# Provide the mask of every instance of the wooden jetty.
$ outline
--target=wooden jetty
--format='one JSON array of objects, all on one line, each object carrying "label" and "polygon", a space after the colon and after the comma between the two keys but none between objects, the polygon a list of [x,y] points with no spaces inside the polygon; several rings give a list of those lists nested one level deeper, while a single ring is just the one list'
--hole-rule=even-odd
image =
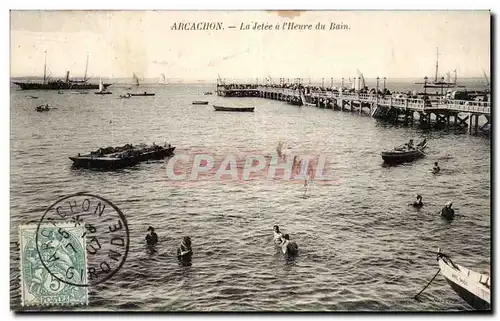
[{"label": "wooden jetty", "polygon": [[[434,126],[440,128],[466,128],[470,134],[477,134],[479,130],[491,126],[491,102],[442,99],[432,101],[428,99],[416,98],[396,98],[392,96],[372,93],[371,94],[348,91],[343,91],[327,89],[314,89],[310,87],[287,88],[279,86],[248,84],[233,84],[229,85],[218,83],[216,92],[218,96],[231,97],[258,97],[283,101],[293,105],[302,106],[315,106],[319,108],[326,108],[343,111],[355,112],[368,115],[375,118],[388,119],[408,125],[418,122],[421,127],[430,128],[432,120]],[[479,127],[480,117],[485,117],[485,122]]]}]

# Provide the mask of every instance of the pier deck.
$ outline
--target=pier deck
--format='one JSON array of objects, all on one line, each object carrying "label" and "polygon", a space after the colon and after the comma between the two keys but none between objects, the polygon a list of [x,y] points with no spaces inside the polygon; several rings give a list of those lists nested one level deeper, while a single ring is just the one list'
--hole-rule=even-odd
[{"label": "pier deck", "polygon": [[[483,116],[486,120],[481,129],[490,124],[491,102],[442,99],[434,101],[417,98],[398,98],[374,94],[318,90],[311,90],[311,88],[294,89],[270,86],[242,84],[240,85],[217,85],[217,92],[218,96],[235,97],[259,97],[284,101],[294,105],[303,106],[310,106],[351,111],[367,114],[375,118],[391,118],[399,121],[401,115],[405,124],[413,123],[416,112],[421,125],[425,127],[431,125],[431,115],[433,115],[434,123],[443,127],[454,125],[468,128],[469,133],[477,133],[479,128],[479,117]],[[453,117],[453,123],[450,123],[450,117]]]}]

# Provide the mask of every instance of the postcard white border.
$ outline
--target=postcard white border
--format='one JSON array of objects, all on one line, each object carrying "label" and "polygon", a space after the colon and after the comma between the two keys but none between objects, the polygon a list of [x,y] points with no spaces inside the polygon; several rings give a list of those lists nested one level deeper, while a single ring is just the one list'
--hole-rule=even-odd
[{"label": "postcard white border", "polygon": [[[3,46],[1,63],[2,79],[1,93],[3,103],[0,109],[0,118],[3,123],[0,126],[0,150],[4,151],[1,163],[0,195],[2,208],[1,255],[3,271],[0,286],[3,290],[0,302],[2,315],[6,315],[8,320],[24,317],[14,315],[10,310],[10,294],[7,290],[10,286],[10,222],[9,187],[10,175],[10,153],[6,153],[10,148],[9,57],[9,9],[138,9],[164,9],[177,10],[181,9],[204,10],[230,9],[234,10],[293,9],[326,10],[340,9],[413,10],[423,9],[446,10],[456,9],[465,10],[492,9],[494,13],[499,14],[499,1],[488,0],[462,1],[439,1],[431,0],[409,1],[368,1],[352,0],[333,3],[322,0],[301,0],[275,1],[271,4],[269,0],[240,1],[216,0],[209,1],[191,0],[148,1],[148,0],[122,2],[118,4],[103,1],[91,0],[70,2],[60,0],[43,1],[21,1],[2,1],[0,15],[2,23],[1,28],[1,35]],[[231,314],[227,315],[168,316],[183,319],[202,318],[232,318],[244,319],[257,318],[271,320],[289,318],[338,318],[363,319],[367,317],[385,317],[387,314],[355,315],[327,315],[321,314],[305,316],[301,314],[291,315],[272,315],[264,316]],[[117,318],[121,316],[109,315],[91,315],[92,319]],[[60,316],[50,315],[42,315],[44,319],[53,320],[60,319]],[[494,151],[498,143],[497,134],[499,129],[494,129]],[[496,169],[492,183],[492,187],[496,181],[498,168],[497,159],[494,165]],[[494,32],[492,42],[493,50],[498,39],[498,33]],[[143,315],[128,316],[128,320],[141,320]],[[498,217],[495,221],[495,231],[498,235],[499,221]],[[495,124],[499,123],[500,113],[495,112]],[[396,319],[406,319],[407,315],[391,316]],[[491,199],[498,200],[498,187]],[[499,262],[495,261],[495,275],[497,276]],[[415,315],[416,319],[424,319],[427,315]],[[494,92],[497,93],[498,84],[495,78]],[[495,307],[498,308],[498,295],[495,295]],[[456,316],[447,314],[444,318],[456,318]],[[148,316],[157,319],[162,318],[161,315]],[[492,72],[492,77],[496,76],[496,68]],[[80,314],[79,317],[89,317]],[[494,240],[499,239],[496,234]],[[473,317],[467,314],[467,318]],[[495,251],[492,256],[499,252]]]}]

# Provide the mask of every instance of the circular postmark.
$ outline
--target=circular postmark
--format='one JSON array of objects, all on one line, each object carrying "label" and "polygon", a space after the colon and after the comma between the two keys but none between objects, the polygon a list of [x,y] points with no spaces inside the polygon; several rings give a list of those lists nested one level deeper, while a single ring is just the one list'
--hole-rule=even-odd
[{"label": "circular postmark", "polygon": [[118,272],[125,262],[128,254],[130,241],[128,225],[125,216],[119,208],[107,199],[99,196],[87,193],[77,193],[60,198],[46,210],[37,226],[35,241],[37,254],[43,266],[50,275],[59,281],[70,285],[84,287],[105,282]]}]

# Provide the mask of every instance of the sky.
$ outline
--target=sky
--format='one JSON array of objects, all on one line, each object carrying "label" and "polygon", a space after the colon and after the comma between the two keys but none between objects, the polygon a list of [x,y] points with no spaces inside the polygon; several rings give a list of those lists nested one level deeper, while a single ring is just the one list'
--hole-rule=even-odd
[{"label": "sky", "polygon": [[[354,77],[358,68],[368,78],[383,77],[394,78],[435,76],[436,48],[439,47],[439,62],[440,76],[456,69],[459,77],[482,77],[484,72],[490,75],[490,11],[305,11],[292,13],[271,11],[11,11],[11,37],[10,42],[11,76],[42,76],[46,50],[48,69],[52,76],[64,76],[66,70],[70,70],[73,77],[83,77],[87,54],[89,58],[88,76],[117,78],[131,77],[134,72],[141,78],[155,78],[164,73],[168,79],[215,80],[218,74],[225,78],[307,78]],[[253,22],[275,25],[290,22],[298,24],[325,24],[328,29],[331,22],[348,25],[348,30],[240,30],[240,25]],[[170,30],[175,22],[222,22],[224,31]],[[229,25],[237,26],[230,30]]]}]

